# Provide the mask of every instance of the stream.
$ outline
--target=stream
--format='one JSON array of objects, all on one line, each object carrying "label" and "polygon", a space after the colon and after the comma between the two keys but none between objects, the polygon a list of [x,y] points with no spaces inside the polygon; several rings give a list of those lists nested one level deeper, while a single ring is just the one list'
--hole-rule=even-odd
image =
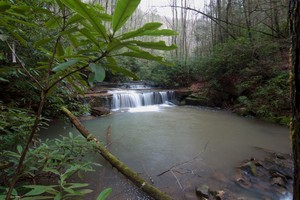
[{"label": "stream", "polygon": [[[254,147],[262,148],[283,153],[291,153],[289,137],[289,132],[287,128],[253,119],[242,118],[226,111],[216,110],[202,107],[174,106],[163,104],[120,110],[110,115],[82,122],[99,140],[106,141],[106,129],[111,126],[111,139],[110,151],[131,168],[138,172],[148,181],[153,183],[156,187],[171,195],[175,199],[196,199],[195,186],[208,185],[213,188],[232,191],[236,196],[246,199],[290,199],[276,195],[255,190],[245,190],[232,182],[235,169],[243,160],[253,157],[258,158],[264,157],[266,153]],[[90,182],[90,188],[96,191],[85,199],[96,199],[97,194],[106,187],[111,187],[113,191],[108,199],[149,199],[146,195],[140,192],[100,157],[96,155],[95,160],[99,160],[103,166],[98,168],[96,172],[86,174],[84,181]],[[57,122],[42,134],[50,136],[72,132],[77,132],[74,127]],[[176,167],[169,170],[172,166]]]}]

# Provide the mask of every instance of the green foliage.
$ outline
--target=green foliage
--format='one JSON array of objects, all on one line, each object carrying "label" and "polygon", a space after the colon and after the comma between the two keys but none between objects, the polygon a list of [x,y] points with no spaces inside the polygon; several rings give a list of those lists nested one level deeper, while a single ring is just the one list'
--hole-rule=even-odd
[{"label": "green foliage", "polygon": [[[1,52],[0,78],[1,92],[8,94],[0,99],[6,107],[1,109],[5,112],[1,116],[1,138],[8,146],[12,144],[18,145],[17,152],[11,151],[4,151],[0,158],[9,160],[9,166],[3,165],[5,169],[0,176],[8,186],[15,172],[15,181],[19,180],[20,186],[17,191],[21,193],[22,199],[70,199],[76,196],[82,196],[91,190],[78,189],[87,186],[83,184],[66,182],[76,171],[91,171],[91,162],[81,163],[74,154],[81,155],[81,151],[76,148],[77,139],[70,135],[69,139],[55,140],[54,144],[42,143],[38,146],[34,146],[28,153],[27,150],[38,130],[33,124],[33,118],[27,113],[35,113],[35,122],[42,124],[40,116],[55,116],[63,104],[75,111],[82,112],[82,107],[76,99],[77,94],[82,94],[89,81],[90,86],[95,82],[104,80],[107,74],[119,73],[137,79],[136,75],[129,69],[118,65],[116,57],[127,58],[140,58],[150,61],[155,61],[164,65],[172,65],[161,56],[153,54],[151,50],[169,51],[175,49],[174,45],[169,46],[162,41],[158,42],[146,42],[136,39],[137,36],[169,36],[177,34],[171,30],[160,30],[161,23],[149,23],[140,28],[127,32],[121,32],[125,23],[136,9],[141,0],[118,0],[113,16],[107,14],[100,4],[93,6],[78,0],[42,0],[30,1],[1,1],[0,6],[0,45],[4,52]],[[45,177],[45,172],[51,178],[57,178],[58,184],[49,186],[35,185],[29,185],[21,187],[28,178],[39,182],[38,177]],[[99,199],[105,199],[111,191],[106,190],[100,194]],[[11,105],[32,110],[29,112],[7,107]],[[11,63],[11,52],[15,52],[17,63]],[[22,145],[26,140],[26,147],[22,152]],[[28,129],[32,129],[28,138]],[[13,180],[10,189],[15,186]],[[80,148],[84,147],[80,144]]]},{"label": "green foliage", "polygon": [[[0,147],[0,151],[7,150],[15,150],[16,146],[16,144],[21,144],[21,145],[25,144],[27,138],[31,130],[32,125],[34,124],[35,116],[31,114],[29,110],[17,108],[7,107],[3,105],[1,101],[0,102],[0,141],[1,145]],[[43,121],[39,124],[39,128],[48,126],[47,125],[47,120],[41,120]]]},{"label": "green foliage", "polygon": [[112,25],[113,31],[114,33],[120,29],[126,22],[136,9],[140,2],[140,0],[124,0],[120,1],[117,1],[115,12],[112,19]]},{"label": "green foliage", "polygon": [[139,77],[144,80],[149,80],[162,87],[169,87],[173,88],[180,87],[185,87],[189,86],[192,82],[197,80],[198,75],[197,74],[197,69],[195,63],[191,61],[184,62],[176,60],[175,62],[174,60],[174,66],[168,67],[154,63],[147,63],[141,66],[139,71],[138,72]]},{"label": "green foliage", "polygon": [[[80,136],[74,136],[70,132],[68,137],[62,135],[61,139],[46,140],[44,143],[40,141],[38,145],[30,149],[21,172],[20,177],[22,179],[30,178],[34,183],[37,182],[37,185],[27,185],[16,188],[18,196],[22,196],[22,199],[42,199],[46,197],[49,199],[71,199],[75,197],[79,197],[91,192],[89,189],[83,189],[89,185],[84,183],[69,182],[70,178],[75,176],[82,177],[82,172],[93,171],[93,165],[98,166],[98,164],[90,162],[85,156],[85,155],[93,150],[93,145],[86,142],[84,138]],[[9,165],[1,171],[0,175],[2,181],[1,182],[9,180],[13,174],[14,169],[17,164],[22,151],[22,148],[19,144],[17,152],[9,151],[1,151],[1,167],[5,161],[9,160]],[[58,182],[56,184],[47,185],[42,185],[42,183],[47,182],[46,179],[50,179],[52,183]],[[3,187],[1,194],[5,194],[5,190]]]},{"label": "green foliage", "polygon": [[[216,45],[212,54],[201,59],[198,64],[197,73],[201,75],[201,79],[207,83],[206,87],[208,92],[204,94],[208,96],[209,101],[214,101],[216,106],[233,106],[237,112],[243,115],[251,115],[277,123],[286,124],[288,118],[289,108],[289,100],[286,96],[288,93],[288,86],[287,81],[289,72],[280,65],[285,65],[279,46],[281,45],[276,42],[264,39],[257,39],[251,42],[246,38],[239,38],[236,40],[232,40],[222,44]],[[218,98],[218,101],[213,100]]]},{"label": "green foliage", "polygon": [[106,188],[106,189],[102,191],[99,195],[96,200],[105,200],[109,195],[112,191],[112,189],[110,188]]}]

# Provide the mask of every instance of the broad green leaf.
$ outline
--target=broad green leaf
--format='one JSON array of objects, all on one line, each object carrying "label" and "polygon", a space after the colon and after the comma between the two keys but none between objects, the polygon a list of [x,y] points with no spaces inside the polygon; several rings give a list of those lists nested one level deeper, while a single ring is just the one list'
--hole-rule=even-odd
[{"label": "broad green leaf", "polygon": [[4,12],[12,7],[11,6],[8,2],[2,2],[4,1],[0,2],[0,12]]},{"label": "broad green leaf", "polygon": [[33,11],[33,14],[41,14],[52,15],[52,12],[47,9],[38,7],[39,8],[31,8],[33,9],[32,13]]},{"label": "broad green leaf", "polygon": [[53,168],[44,168],[43,171],[46,172],[52,172],[53,174],[60,175],[60,172],[57,170]]},{"label": "broad green leaf", "polygon": [[72,56],[73,54],[73,50],[71,46],[68,46],[65,51],[65,56]]},{"label": "broad green leaf", "polygon": [[8,82],[10,81],[1,77],[0,78],[0,82]]},{"label": "broad green leaf", "polygon": [[94,81],[101,82],[105,79],[105,70],[100,64],[96,63],[90,63],[89,66],[94,73],[95,73],[94,80]]},{"label": "broad green leaf", "polygon": [[126,46],[120,42],[121,41],[117,39],[113,39],[108,45],[107,47],[107,51],[109,52],[121,49],[122,48]]},{"label": "broad green leaf", "polygon": [[46,44],[51,41],[54,40],[54,37],[50,37],[52,38],[45,38],[35,42],[34,45],[35,48],[37,48],[45,44]]},{"label": "broad green leaf", "polygon": [[97,17],[97,13],[93,8],[93,7],[87,5],[79,0],[59,0],[63,3],[68,7],[76,12],[83,17],[89,21],[94,28],[103,38],[107,39],[107,36],[105,28],[103,24],[102,23],[101,19]]},{"label": "broad green leaf", "polygon": [[110,188],[106,188],[106,189],[102,191],[99,195],[96,200],[104,200],[109,196],[112,191],[112,189]]},{"label": "broad green leaf", "polygon": [[60,57],[64,55],[64,50],[63,46],[61,42],[58,42],[58,44],[56,50],[56,54],[59,58]]},{"label": "broad green leaf", "polygon": [[20,199],[25,200],[40,200],[49,199],[53,199],[53,196],[46,196],[42,195],[44,196],[37,196],[27,197],[23,197]]},{"label": "broad green leaf", "polygon": [[135,11],[141,0],[118,0],[116,6],[113,16],[112,21],[113,32],[115,33],[118,30],[123,26],[132,14]]},{"label": "broad green leaf", "polygon": [[143,34],[143,36],[174,36],[179,34],[175,31],[168,29],[161,29],[163,30],[159,30],[145,31]]},{"label": "broad green leaf", "polygon": [[88,82],[90,86],[93,86],[93,82],[95,81],[95,74],[94,73],[90,73],[88,78]]},{"label": "broad green leaf", "polygon": [[77,188],[86,187],[90,185],[86,183],[72,183],[72,185],[67,188],[69,188],[73,189]]},{"label": "broad green leaf", "polygon": [[26,185],[28,186],[23,186],[23,187],[27,188],[31,188],[33,189],[24,195],[26,196],[33,196],[42,194],[48,191],[57,191],[54,188],[55,186],[38,185]]},{"label": "broad green leaf", "polygon": [[123,40],[136,37],[141,36],[143,36],[143,33],[147,31],[154,30],[155,30],[162,26],[162,23],[155,22],[151,22],[146,24],[142,27],[136,30],[129,32],[125,33],[122,35],[121,36],[121,40]]},{"label": "broad green leaf", "polygon": [[164,57],[159,56],[155,56],[151,54],[148,52],[141,51],[139,52],[126,52],[119,55],[125,56],[138,58],[142,58],[143,59],[156,61],[161,62],[163,58]]},{"label": "broad green leaf", "polygon": [[59,35],[65,35],[73,33],[78,31],[78,28],[77,27],[73,27],[73,28],[68,29],[59,33]]},{"label": "broad green leaf", "polygon": [[18,153],[20,153],[21,154],[23,150],[22,146],[20,145],[18,145],[17,148]]},{"label": "broad green leaf", "polygon": [[79,46],[79,42],[75,36],[71,34],[68,34],[68,37],[70,41],[74,48],[77,48]]},{"label": "broad green leaf", "polygon": [[74,59],[70,60],[64,63],[58,65],[53,68],[52,71],[56,72],[64,70],[73,65],[79,62],[81,60],[77,59]]},{"label": "broad green leaf", "polygon": [[35,24],[31,23],[21,20],[7,16],[5,16],[5,20],[6,19],[10,21],[13,21],[18,23],[21,24],[31,27],[33,27],[37,28],[38,26]]},{"label": "broad green leaf", "polygon": [[131,41],[132,43],[137,45],[138,46],[145,48],[160,50],[171,51],[169,50],[174,50],[178,47],[176,45],[172,44],[171,46],[167,46],[164,41],[154,42],[145,42],[134,40],[136,41]]},{"label": "broad green leaf", "polygon": [[79,32],[92,42],[97,46],[99,46],[99,43],[92,33],[85,28],[81,29],[80,28]]},{"label": "broad green leaf", "polygon": [[89,189],[82,189],[76,192],[80,193],[79,194],[83,195],[93,192],[93,190]]},{"label": "broad green leaf", "polygon": [[62,0],[55,0],[57,3],[59,7],[59,8],[63,10],[64,8],[64,4],[60,1]]},{"label": "broad green leaf", "polygon": [[104,21],[110,22],[112,20],[112,16],[106,13],[98,13],[97,16],[99,17]]},{"label": "broad green leaf", "polygon": [[30,11],[32,9],[28,6],[24,5],[20,6],[12,6],[12,10],[17,13],[21,14],[25,14],[25,13]]},{"label": "broad green leaf", "polygon": [[74,15],[68,19],[67,23],[65,24],[69,25],[79,22],[82,20],[84,20],[84,18],[80,15],[78,14],[76,14]]},{"label": "broad green leaf", "polygon": [[113,57],[106,57],[108,63],[107,67],[110,68],[110,69],[123,74],[127,76],[131,77],[135,80],[138,80],[139,78],[138,79],[137,75],[130,71],[124,68],[118,66],[117,63]]},{"label": "broad green leaf", "polygon": [[171,66],[174,64],[167,62],[165,62],[161,56],[157,56],[153,55],[148,52],[142,51],[138,52],[137,51],[133,52],[126,52],[118,55],[123,56],[132,57],[146,59],[146,60],[150,60],[155,61],[167,66]]},{"label": "broad green leaf", "polygon": [[140,52],[141,50],[138,46],[128,45],[126,47],[131,50],[134,51]]},{"label": "broad green leaf", "polygon": [[56,195],[54,198],[54,200],[61,200],[62,198],[62,192],[61,192],[57,194]]},{"label": "broad green leaf", "polygon": [[75,191],[73,189],[69,188],[64,188],[64,191],[70,194],[75,194]]},{"label": "broad green leaf", "polygon": [[60,24],[62,19],[60,19],[62,18],[57,16],[55,17],[50,18],[46,23],[45,21],[45,27],[51,29],[55,29],[60,26],[58,25]]}]

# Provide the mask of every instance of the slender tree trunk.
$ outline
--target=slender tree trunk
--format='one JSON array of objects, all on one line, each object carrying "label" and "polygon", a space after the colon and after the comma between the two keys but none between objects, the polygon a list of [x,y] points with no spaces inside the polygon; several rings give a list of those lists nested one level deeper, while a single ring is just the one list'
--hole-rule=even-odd
[{"label": "slender tree trunk", "polygon": [[229,25],[230,19],[229,21],[232,11],[232,0],[228,0],[226,7],[226,14],[225,18],[226,26],[226,39],[230,38],[229,37],[228,33],[229,31]]},{"label": "slender tree trunk", "polygon": [[271,0],[272,4],[273,12],[273,16],[274,28],[276,32],[277,37],[281,36],[281,34],[279,22],[279,12],[278,7],[278,3],[277,1],[279,0]]},{"label": "slender tree trunk", "polygon": [[253,39],[252,38],[252,32],[251,27],[252,29],[251,13],[251,3],[250,1],[252,0],[243,0],[242,3],[243,3],[244,13],[245,20],[248,33],[248,36],[251,43],[252,43]]},{"label": "slender tree trunk", "polygon": [[292,145],[293,149],[294,165],[294,172],[293,195],[293,200],[300,200],[300,0],[290,0],[289,5],[289,9],[290,31],[292,39],[291,46],[290,58],[291,70],[291,75],[290,79],[291,83],[291,88],[292,110],[292,115],[291,128],[290,126]]},{"label": "slender tree trunk", "polygon": [[43,92],[42,91],[41,98],[38,110],[36,114],[35,121],[30,134],[27,140],[27,142],[23,150],[16,170],[14,173],[14,175],[12,181],[11,181],[9,189],[6,196],[6,200],[10,200],[11,199],[11,195],[15,185],[17,182],[19,178],[20,173],[27,154],[31,143],[32,142],[34,137],[37,132],[39,123],[40,123],[41,118],[41,114],[45,104],[46,98],[46,94]]},{"label": "slender tree trunk", "polygon": [[221,22],[222,24],[221,19],[222,15],[221,10],[221,0],[217,0],[217,15],[216,17],[218,21],[217,27],[218,37],[218,42],[223,42],[222,28],[221,25],[222,27]]}]

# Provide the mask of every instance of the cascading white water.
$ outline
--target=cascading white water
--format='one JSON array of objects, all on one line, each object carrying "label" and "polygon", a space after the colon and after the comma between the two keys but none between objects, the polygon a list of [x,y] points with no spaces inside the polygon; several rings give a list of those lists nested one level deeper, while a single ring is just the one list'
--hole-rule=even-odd
[{"label": "cascading white water", "polygon": [[174,92],[172,91],[162,91],[158,92],[156,91],[140,92],[128,90],[126,91],[111,91],[109,92],[113,94],[113,97],[111,107],[113,110],[117,110],[125,108],[134,108],[143,106],[147,106],[163,104],[167,103],[173,100],[174,98]]}]

